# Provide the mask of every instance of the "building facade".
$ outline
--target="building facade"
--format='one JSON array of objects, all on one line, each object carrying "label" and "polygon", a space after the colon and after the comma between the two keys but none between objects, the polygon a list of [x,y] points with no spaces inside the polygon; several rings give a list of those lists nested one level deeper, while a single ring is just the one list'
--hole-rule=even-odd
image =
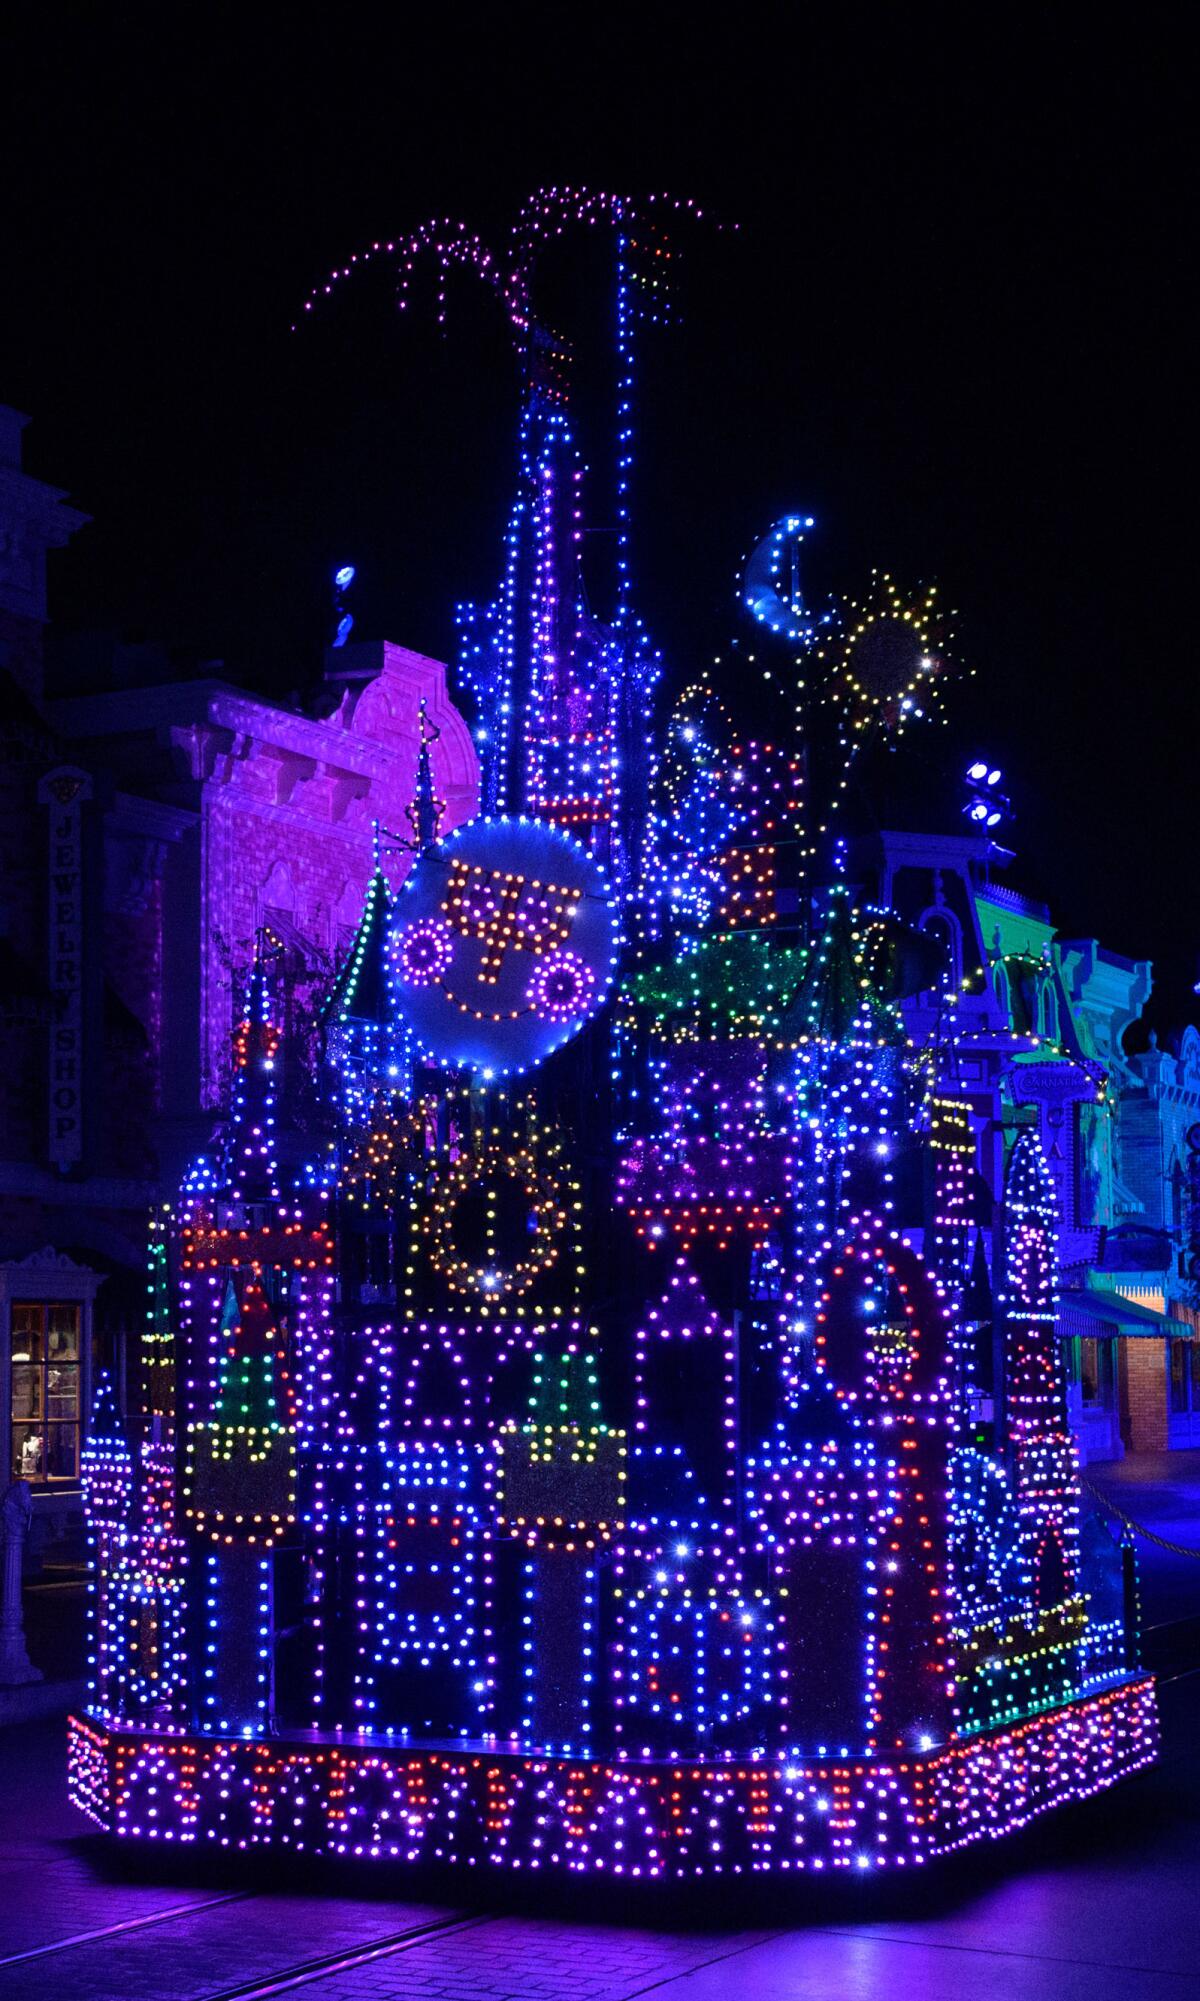
[{"label": "building facade", "polygon": [[[479,780],[472,736],[448,696],[443,664],[385,643],[341,649],[308,714],[211,679],[57,699],[47,694],[44,670],[46,556],[87,520],[21,467],[21,416],[0,412],[0,1339],[4,1359],[0,1405],[11,1476],[32,1480],[39,1539],[78,1518],[81,1442],[90,1406],[93,1346],[99,1342],[122,1401],[143,1318],[147,1216],[177,1189],[182,1165],[207,1137],[228,1083],[230,1030],[257,931],[268,926],[284,953],[283,999],[293,1048],[307,1058],[316,1032],[312,1003],[351,940],[374,863],[376,823],[398,836],[383,843],[393,881],[401,880],[410,859],[400,844],[423,735],[449,827],[475,811]],[[298,1055],[287,1083],[302,1125],[306,1064]]]},{"label": "building facade", "polygon": [[1129,1054],[1125,1045],[1152,993],[1151,963],[1127,959],[1090,940],[1063,939],[1049,910],[1004,882],[1013,855],[985,835],[888,834],[876,859],[882,897],[939,941],[944,981],[907,1002],[907,1024],[915,1041],[937,1051],[941,1073],[972,1093],[981,1207],[995,1211],[1008,1155],[1020,1130],[1034,1124],[1041,1135],[1061,1216],[1059,1330],[1067,1361],[1071,1421],[1085,1461],[1200,1444],[1200,1317],[1196,1312],[1200,1251],[1200,1033],[1187,1026],[1173,1050],[1160,1049],[1152,1032],[1146,1050]]}]

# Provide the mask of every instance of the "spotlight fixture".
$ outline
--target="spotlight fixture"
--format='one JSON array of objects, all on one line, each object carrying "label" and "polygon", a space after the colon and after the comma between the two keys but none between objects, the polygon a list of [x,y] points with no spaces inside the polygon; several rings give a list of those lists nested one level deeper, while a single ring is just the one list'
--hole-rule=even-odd
[{"label": "spotlight fixture", "polygon": [[994,789],[999,786],[1003,775],[1001,769],[982,759],[976,759],[966,767],[965,778],[967,795],[961,810],[972,824],[982,829],[990,830],[1000,825],[1010,812],[1009,800]]},{"label": "spotlight fixture", "polygon": [[335,648],[341,648],[346,644],[354,625],[354,616],[345,607],[345,593],[353,583],[356,575],[356,565],[344,563],[336,568],[333,575],[334,597],[333,608],[334,632],[331,644]]}]

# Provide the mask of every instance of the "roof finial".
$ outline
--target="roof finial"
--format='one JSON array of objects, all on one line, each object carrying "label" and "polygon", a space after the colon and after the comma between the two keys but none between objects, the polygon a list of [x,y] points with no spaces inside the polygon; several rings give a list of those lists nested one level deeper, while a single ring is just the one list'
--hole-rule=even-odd
[{"label": "roof finial", "polygon": [[278,959],[280,946],[264,925],[257,929],[244,1009],[233,1034],[233,1088],[227,1143],[229,1183],[240,1199],[259,1200],[278,1196],[274,1133],[275,1113],[275,1058],[280,1039],[272,998],[269,959]]},{"label": "roof finial", "polygon": [[440,823],[446,809],[446,803],[436,792],[429,747],[440,738],[440,731],[429,719],[426,699],[422,698],[420,704],[420,734],[415,795],[406,812],[415,836],[413,847],[418,855],[427,852],[436,845]]}]

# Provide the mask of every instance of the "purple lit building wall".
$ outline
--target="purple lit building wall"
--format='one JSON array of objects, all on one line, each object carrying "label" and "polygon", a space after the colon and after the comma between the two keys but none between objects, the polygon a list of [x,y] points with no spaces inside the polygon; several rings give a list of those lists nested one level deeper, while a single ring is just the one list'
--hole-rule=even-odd
[{"label": "purple lit building wall", "polygon": [[[0,820],[4,862],[0,896],[0,1316],[5,1361],[0,1416],[11,1473],[32,1478],[39,1537],[79,1517],[79,1446],[90,1403],[94,1343],[115,1372],[122,1402],[143,1319],[146,1218],[173,1190],[227,1092],[230,1030],[257,928],[268,924],[286,949],[286,1004],[298,1051],[312,1045],[311,996],[328,980],[356,925],[373,862],[372,826],[401,827],[417,764],[422,702],[436,735],[430,751],[449,827],[475,811],[479,780],[473,739],[448,696],[444,665],[386,642],[340,649],[309,714],[285,708],[217,680],[174,681],[82,696],[47,693],[45,558],[88,520],[20,466],[23,417],[0,409]],[[399,881],[408,861],[396,852],[390,866]],[[299,1057],[291,1083],[304,1095]]]}]

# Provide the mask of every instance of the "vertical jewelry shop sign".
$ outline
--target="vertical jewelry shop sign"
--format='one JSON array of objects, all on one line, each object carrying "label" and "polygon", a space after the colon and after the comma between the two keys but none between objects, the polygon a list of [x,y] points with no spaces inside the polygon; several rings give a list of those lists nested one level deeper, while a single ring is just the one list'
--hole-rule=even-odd
[{"label": "vertical jewelry shop sign", "polygon": [[83,807],[93,794],[90,776],[74,767],[64,766],[47,773],[38,786],[38,799],[49,808],[48,867],[48,976],[57,1004],[50,1028],[48,1153],[52,1163],[64,1171],[81,1159],[83,1135],[84,950]]}]

